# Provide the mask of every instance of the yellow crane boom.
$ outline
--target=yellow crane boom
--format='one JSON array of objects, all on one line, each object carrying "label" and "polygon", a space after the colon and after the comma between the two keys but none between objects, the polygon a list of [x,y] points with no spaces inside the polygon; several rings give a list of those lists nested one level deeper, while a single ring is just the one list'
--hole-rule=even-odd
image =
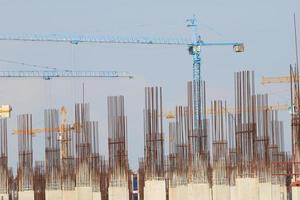
[{"label": "yellow crane boom", "polygon": [[277,84],[286,83],[290,83],[291,79],[290,80],[290,76],[279,76],[277,77],[262,77],[261,82],[262,85],[271,84]]},{"label": "yellow crane boom", "polygon": [[[275,105],[270,105],[268,108],[268,110],[274,110],[283,111],[287,111],[289,109],[289,105],[287,104],[273,104]],[[172,111],[168,111],[163,114],[163,117],[169,120],[175,119],[176,116],[174,112]],[[231,113],[235,113],[235,111],[236,111],[234,107],[227,107],[227,109],[223,108],[223,112],[226,113],[224,112]],[[211,108],[207,108],[206,111],[207,114],[212,114],[212,112]]]}]

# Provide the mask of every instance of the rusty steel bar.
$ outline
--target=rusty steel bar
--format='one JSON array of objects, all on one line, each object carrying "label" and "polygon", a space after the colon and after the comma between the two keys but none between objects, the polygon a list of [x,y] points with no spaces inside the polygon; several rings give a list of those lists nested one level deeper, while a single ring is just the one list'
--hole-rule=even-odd
[{"label": "rusty steel bar", "polygon": [[145,165],[144,164],[145,170],[145,180],[150,179],[159,179],[164,178],[164,152],[163,145],[164,139],[163,135],[162,110],[162,87],[145,87],[145,98],[144,121],[144,135],[145,149],[144,153]]},{"label": "rusty steel bar", "polygon": [[128,158],[127,135],[127,116],[125,115],[124,100],[124,96],[110,96],[107,98],[108,112],[108,135],[109,159],[110,181],[110,185],[115,186],[125,186],[128,184],[128,180],[129,176],[128,175],[129,171]]}]

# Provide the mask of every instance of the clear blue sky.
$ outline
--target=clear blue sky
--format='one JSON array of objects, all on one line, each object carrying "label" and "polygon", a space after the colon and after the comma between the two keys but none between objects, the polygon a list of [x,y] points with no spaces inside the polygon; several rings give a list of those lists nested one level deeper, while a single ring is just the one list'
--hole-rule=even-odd
[{"label": "clear blue sky", "polygon": [[[294,62],[293,23],[292,19],[294,11],[298,16],[298,26],[300,30],[300,4],[299,0],[265,0],[239,1],[235,0],[219,1],[203,1],[199,0],[181,1],[168,0],[162,1],[155,0],[149,1],[133,0],[129,1],[67,0],[53,0],[49,1],[29,0],[0,0],[0,32],[9,33],[82,33],[106,35],[151,36],[178,37],[184,36],[189,37],[191,32],[185,27],[185,19],[194,14],[198,17],[200,24],[199,30],[204,41],[243,41],[246,46],[246,53],[237,55],[233,53],[231,47],[209,48],[203,49],[203,77],[207,80],[208,102],[212,99],[228,99],[229,104],[233,105],[233,72],[247,69],[256,70],[257,92],[270,91],[274,92],[286,90],[280,94],[270,96],[273,103],[288,103],[288,86],[261,87],[258,80],[263,76],[275,76],[288,74],[288,65]],[[129,131],[129,151],[130,163],[133,168],[137,168],[137,159],[143,155],[143,124],[142,120],[143,98],[143,87],[147,85],[161,85],[164,90],[164,100],[165,110],[171,110],[178,104],[186,104],[186,82],[192,78],[192,62],[186,47],[121,45],[104,45],[82,44],[75,46],[69,44],[16,42],[8,42],[0,41],[0,58],[70,69],[113,70],[124,70],[132,72],[138,77],[134,80],[84,81],[86,85],[86,101],[91,102],[92,112],[92,119],[100,121],[101,131],[101,153],[106,155],[107,145],[106,96],[123,94],[125,97]],[[31,80],[21,81],[8,81],[0,80],[0,94],[1,104],[11,104],[14,110],[13,115],[9,122],[10,127],[9,133],[15,127],[16,115],[22,113],[32,113],[35,127],[43,127],[43,108],[66,105],[69,111],[69,120],[73,119],[73,104],[80,101],[81,80],[64,81],[60,80],[52,81]],[[9,161],[10,165],[16,166],[17,152],[17,141],[16,136],[9,136]],[[44,155],[43,137],[39,136],[35,138],[34,149],[34,159],[43,159]],[[25,69],[12,64],[0,63],[0,70],[12,69]],[[289,124],[288,114],[281,114],[287,128]],[[290,133],[286,127],[287,140]],[[167,129],[165,122],[165,134]]]}]

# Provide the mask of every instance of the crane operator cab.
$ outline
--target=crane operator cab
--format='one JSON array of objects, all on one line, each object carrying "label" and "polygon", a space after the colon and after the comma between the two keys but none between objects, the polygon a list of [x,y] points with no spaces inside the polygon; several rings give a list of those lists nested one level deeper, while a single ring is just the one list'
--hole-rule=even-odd
[{"label": "crane operator cab", "polygon": [[244,44],[243,43],[239,43],[234,45],[233,44],[233,48],[236,53],[244,52]]}]

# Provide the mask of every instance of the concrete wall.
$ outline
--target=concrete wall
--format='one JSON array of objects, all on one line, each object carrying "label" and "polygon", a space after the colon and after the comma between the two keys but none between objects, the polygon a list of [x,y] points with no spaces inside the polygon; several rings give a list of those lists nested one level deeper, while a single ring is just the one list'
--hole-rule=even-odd
[{"label": "concrete wall", "polygon": [[0,200],[9,200],[9,195],[7,194],[0,194]]},{"label": "concrete wall", "polygon": [[75,187],[76,195],[76,199],[79,200],[93,200],[92,187]]},{"label": "concrete wall", "polygon": [[200,200],[198,199],[205,200],[210,200],[210,191],[209,184],[203,183],[204,184],[192,183],[190,184],[188,184],[188,197],[187,195],[188,200]]},{"label": "concrete wall", "polygon": [[63,200],[67,200],[74,199],[75,200],[76,198],[76,191],[74,190],[63,190],[62,193],[62,198]]},{"label": "concrete wall", "polygon": [[109,187],[108,190],[109,200],[128,200],[129,198],[129,192],[128,187],[124,186],[111,186],[113,187]]},{"label": "concrete wall", "polygon": [[19,196],[18,200],[34,200],[34,191],[19,191],[18,194],[18,198]]},{"label": "concrete wall", "polygon": [[165,181],[163,180],[147,180],[146,182],[145,180],[144,193],[144,200],[166,200],[166,190]]},{"label": "concrete wall", "polygon": [[258,180],[257,178],[237,178],[236,180],[237,200],[258,200],[259,198]]},{"label": "concrete wall", "polygon": [[231,200],[230,197],[230,189],[229,185],[213,185],[212,190],[212,200]]},{"label": "concrete wall", "polygon": [[101,192],[93,192],[93,200],[101,200]]},{"label": "concrete wall", "polygon": [[267,182],[263,183],[259,183],[258,185],[259,193],[259,200],[272,200],[272,186],[271,182]]},{"label": "concrete wall", "polygon": [[46,190],[45,193],[45,199],[48,200],[62,200],[62,190]]}]

